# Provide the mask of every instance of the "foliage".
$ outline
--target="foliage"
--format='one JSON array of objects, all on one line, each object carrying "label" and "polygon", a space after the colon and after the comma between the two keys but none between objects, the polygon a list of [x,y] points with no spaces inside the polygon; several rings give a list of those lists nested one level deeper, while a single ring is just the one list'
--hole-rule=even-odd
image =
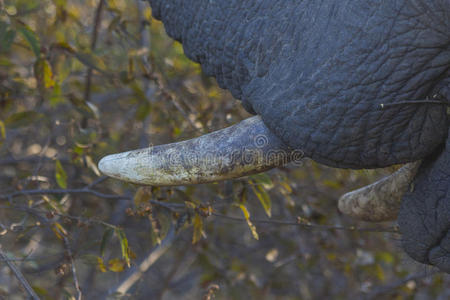
[{"label": "foliage", "polygon": [[18,288],[27,282],[38,296],[47,299],[83,298],[88,299],[125,294],[134,299],[253,299],[309,299],[363,297],[444,297],[450,282],[449,275],[429,272],[406,257],[399,248],[399,235],[386,229],[396,224],[371,225],[341,216],[336,209],[336,199],[343,193],[367,183],[393,170],[362,171],[336,170],[304,160],[302,166],[288,166],[259,175],[220,183],[167,188],[141,187],[102,177],[95,164],[106,154],[185,139],[228,126],[249,116],[228,93],[219,89],[213,79],[203,76],[199,67],[185,58],[180,44],[168,38],[161,23],[152,18],[148,2],[119,0],[0,0],[0,249],[22,274],[23,278],[3,267],[0,273],[0,293],[7,298],[24,297],[25,290]]}]

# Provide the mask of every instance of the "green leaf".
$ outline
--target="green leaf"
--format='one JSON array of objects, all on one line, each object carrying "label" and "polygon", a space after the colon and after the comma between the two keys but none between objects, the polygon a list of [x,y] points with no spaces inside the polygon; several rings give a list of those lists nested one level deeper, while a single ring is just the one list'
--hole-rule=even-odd
[{"label": "green leaf", "polygon": [[50,104],[53,106],[55,106],[60,103],[64,101],[64,99],[62,93],[61,83],[59,81],[55,81],[55,83],[52,94],[50,96]]},{"label": "green leaf", "polygon": [[115,232],[118,238],[119,238],[119,243],[120,241],[122,255],[128,267],[130,267],[130,259],[129,255],[130,251],[128,244],[128,241],[124,232],[123,229],[117,228],[115,228]]},{"label": "green leaf", "polygon": [[108,75],[104,70],[106,69],[106,65],[104,61],[99,57],[89,52],[74,52],[73,54],[78,60],[80,62],[84,65],[97,71],[101,73],[106,76],[108,76]]},{"label": "green leaf", "polygon": [[272,179],[265,173],[259,173],[261,174],[257,174],[250,176],[253,181],[258,184],[266,186],[267,188],[271,188],[273,185]]},{"label": "green leaf", "polygon": [[16,31],[10,29],[8,24],[4,22],[0,22],[0,52],[4,53],[9,52],[16,35]]},{"label": "green leaf", "polygon": [[259,200],[263,207],[268,217],[271,217],[271,209],[272,205],[270,197],[263,187],[261,185],[257,185],[253,184],[252,187],[252,189],[255,194]]},{"label": "green leaf", "polygon": [[40,43],[38,38],[34,32],[27,26],[24,24],[20,24],[17,29],[17,30],[24,38],[27,41],[36,57],[39,57],[40,53]]},{"label": "green leaf", "polygon": [[44,118],[44,115],[36,112],[34,111],[26,111],[22,112],[16,113],[8,117],[5,121],[5,123],[6,127],[13,128],[17,128],[27,126],[37,122]]},{"label": "green leaf", "polygon": [[104,254],[106,247],[107,244],[111,238],[114,232],[113,228],[107,228],[104,233],[101,241],[100,250],[100,256],[104,256]]},{"label": "green leaf", "polygon": [[253,224],[250,219],[250,214],[245,205],[241,204],[239,206],[243,213],[249,227],[251,231],[253,237],[257,240],[259,240],[259,236],[256,230],[256,228]]},{"label": "green leaf", "polygon": [[59,160],[56,160],[55,165],[55,175],[57,183],[60,187],[64,189],[67,188],[67,175],[61,164]]}]

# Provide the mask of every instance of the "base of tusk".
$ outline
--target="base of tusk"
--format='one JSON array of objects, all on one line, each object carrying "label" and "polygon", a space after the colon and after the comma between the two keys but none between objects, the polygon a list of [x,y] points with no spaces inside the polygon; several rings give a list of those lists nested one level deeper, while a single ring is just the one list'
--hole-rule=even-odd
[{"label": "base of tusk", "polygon": [[398,170],[389,176],[385,177],[374,183],[343,195],[339,200],[338,205],[339,210],[344,214],[366,221],[375,222],[388,221],[396,219],[399,211],[402,197],[407,190],[417,172],[421,162],[408,163]]}]

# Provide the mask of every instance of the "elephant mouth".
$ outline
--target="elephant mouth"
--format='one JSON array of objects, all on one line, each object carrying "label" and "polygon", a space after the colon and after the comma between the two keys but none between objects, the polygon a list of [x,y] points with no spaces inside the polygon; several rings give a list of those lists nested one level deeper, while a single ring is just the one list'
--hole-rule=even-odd
[{"label": "elephant mouth", "polygon": [[435,266],[439,268],[440,270],[445,272],[450,273],[450,227],[439,240],[438,238],[438,243],[434,246],[429,249],[428,254],[428,260],[430,264]]}]

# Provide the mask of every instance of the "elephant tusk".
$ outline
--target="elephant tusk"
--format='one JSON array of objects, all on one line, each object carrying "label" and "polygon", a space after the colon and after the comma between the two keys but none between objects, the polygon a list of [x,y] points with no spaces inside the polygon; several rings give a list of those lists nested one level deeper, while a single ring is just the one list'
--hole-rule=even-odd
[{"label": "elephant tusk", "polygon": [[418,162],[408,163],[392,174],[381,179],[369,185],[345,194],[341,196],[338,203],[338,207],[341,212],[347,215],[366,221],[376,222],[387,221],[396,219],[400,208],[402,196],[407,190],[417,172],[421,162],[417,161]]},{"label": "elephant tusk", "polygon": [[292,150],[271,133],[259,116],[255,116],[229,127],[193,139],[171,144],[162,145],[106,156],[99,163],[99,168],[101,172],[108,176],[133,183],[160,186],[184,185],[211,182],[244,176],[264,171],[287,163],[293,159],[303,159],[303,152]]}]

